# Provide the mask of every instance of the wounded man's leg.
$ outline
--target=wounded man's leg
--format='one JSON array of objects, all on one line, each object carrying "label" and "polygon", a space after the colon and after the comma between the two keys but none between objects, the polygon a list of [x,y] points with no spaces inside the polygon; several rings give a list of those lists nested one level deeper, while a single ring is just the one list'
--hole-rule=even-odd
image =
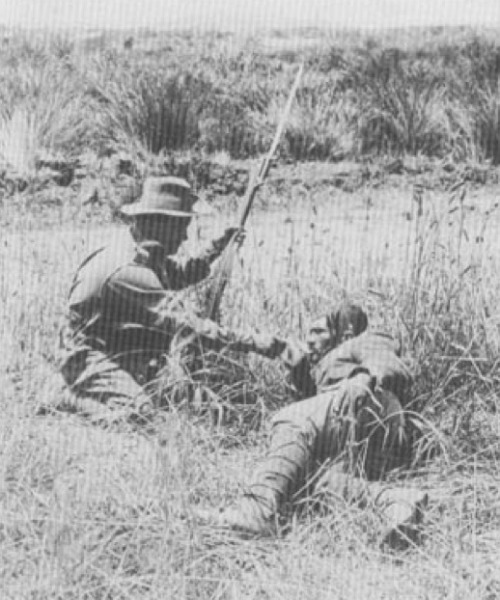
[{"label": "wounded man's leg", "polygon": [[269,451],[256,470],[246,493],[237,504],[220,514],[219,524],[228,528],[254,535],[266,535],[276,531],[279,517],[284,511],[284,506],[295,500],[298,495],[305,492],[316,473],[318,465],[328,456],[335,455],[339,447],[339,433],[335,418],[337,400],[335,391],[292,404],[278,412],[273,419]]},{"label": "wounded man's leg", "polygon": [[403,548],[412,543],[416,543],[420,540],[421,528],[428,502],[428,493],[414,487],[396,487],[391,484],[371,481],[343,472],[340,465],[335,465],[328,470],[317,483],[315,490],[315,498],[320,501],[322,506],[332,510],[338,509],[340,503],[354,503],[361,507],[371,507],[377,512],[382,520],[384,530],[382,538],[382,545],[394,548]]}]

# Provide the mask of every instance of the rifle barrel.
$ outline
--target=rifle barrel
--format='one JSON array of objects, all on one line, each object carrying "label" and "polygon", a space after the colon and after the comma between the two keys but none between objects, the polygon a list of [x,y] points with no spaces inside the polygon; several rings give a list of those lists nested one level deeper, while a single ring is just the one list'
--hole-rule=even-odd
[{"label": "rifle barrel", "polygon": [[267,154],[261,163],[257,173],[254,172],[249,183],[245,197],[242,211],[239,222],[240,228],[243,228],[250,212],[256,193],[264,181],[268,174],[271,164],[280,142],[287,120],[290,110],[298,89],[303,72],[303,64],[301,64],[296,75],[292,88],[290,92],[278,126],[274,136],[272,144]]},{"label": "rifle barrel", "polygon": [[[249,215],[256,193],[266,178],[283,133],[292,104],[297,92],[298,87],[303,73],[303,63],[299,68],[272,143],[270,150],[262,161],[259,170],[253,172],[246,192],[242,210],[239,221],[239,229],[243,228]],[[214,285],[212,291],[212,298],[211,305],[209,309],[209,316],[212,320],[216,317],[225,287],[229,278],[235,253],[235,248],[234,241],[236,233],[229,243],[221,259],[219,269],[214,279]]]}]

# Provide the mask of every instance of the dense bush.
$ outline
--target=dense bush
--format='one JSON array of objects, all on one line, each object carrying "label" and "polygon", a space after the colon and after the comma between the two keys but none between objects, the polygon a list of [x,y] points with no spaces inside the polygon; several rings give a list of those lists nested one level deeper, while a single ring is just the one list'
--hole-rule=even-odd
[{"label": "dense bush", "polygon": [[177,36],[167,46],[148,51],[127,47],[120,50],[102,45],[87,55],[59,38],[44,43],[22,39],[9,41],[0,60],[3,85],[0,91],[2,142],[0,161],[12,165],[12,138],[20,135],[28,146],[26,130],[32,132],[31,153],[58,152],[76,154],[90,148],[105,154],[125,149],[148,153],[194,148],[209,154],[224,151],[234,158],[247,158],[264,152],[269,145],[300,60],[306,63],[305,75],[284,135],[282,154],[298,160],[319,160],[360,159],[367,155],[420,155],[457,162],[467,160],[500,162],[500,46],[493,40],[461,32],[453,43],[438,32],[431,32],[431,40],[397,47],[375,37],[350,39],[348,45],[333,44],[284,58],[278,53],[274,56],[260,52],[258,42],[232,48],[225,38],[209,37],[196,47],[191,38]]}]

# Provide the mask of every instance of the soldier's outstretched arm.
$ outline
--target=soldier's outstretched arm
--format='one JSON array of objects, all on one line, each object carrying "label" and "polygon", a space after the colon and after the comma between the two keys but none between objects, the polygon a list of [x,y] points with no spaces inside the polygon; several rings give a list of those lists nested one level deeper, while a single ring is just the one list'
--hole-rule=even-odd
[{"label": "soldier's outstretched arm", "polygon": [[140,322],[146,327],[165,335],[165,343],[168,343],[177,332],[182,331],[199,337],[207,348],[218,350],[227,347],[235,351],[254,352],[269,358],[277,358],[284,350],[287,344],[279,338],[269,335],[239,332],[220,326],[212,320],[204,319],[176,310],[169,309],[169,295],[153,271],[140,265],[129,265],[114,274],[107,282],[105,302],[115,311],[121,310],[124,323],[129,315],[131,322]]},{"label": "soldier's outstretched arm", "polygon": [[286,342],[272,335],[249,333],[234,330],[221,326],[209,319],[203,319],[193,315],[178,314],[162,311],[156,324],[173,334],[183,331],[187,334],[191,334],[201,339],[205,347],[216,351],[226,348],[239,352],[253,352],[271,359],[276,358],[282,354],[286,346]]},{"label": "soldier's outstretched arm", "polygon": [[311,364],[309,358],[309,354],[307,346],[302,342],[295,340],[287,340],[286,348],[280,357],[289,372],[290,382],[303,399],[316,395],[317,391],[317,387],[311,373]]}]

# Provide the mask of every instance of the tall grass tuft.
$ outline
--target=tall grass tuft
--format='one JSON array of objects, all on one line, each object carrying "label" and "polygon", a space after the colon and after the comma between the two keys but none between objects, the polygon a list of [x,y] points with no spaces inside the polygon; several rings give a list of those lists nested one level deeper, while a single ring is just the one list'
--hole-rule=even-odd
[{"label": "tall grass tuft", "polygon": [[39,68],[25,66],[17,70],[8,89],[0,100],[0,158],[8,168],[15,170],[19,176],[28,177],[33,176],[37,162],[44,154],[63,154],[67,159],[81,154],[89,141],[87,123],[92,110],[85,97],[76,75],[70,67],[57,63],[48,62]]},{"label": "tall grass tuft", "polygon": [[397,58],[388,63],[387,55],[383,53],[379,56],[372,55],[363,70],[356,71],[353,75],[354,84],[359,97],[358,128],[360,153],[374,153],[400,156],[406,154],[414,155],[439,156],[448,155],[451,147],[451,126],[447,109],[446,87],[442,78],[434,73],[430,65],[416,63],[408,65]]},{"label": "tall grass tuft", "polygon": [[474,94],[474,98],[469,109],[473,121],[477,145],[481,152],[481,158],[488,159],[495,165],[500,164],[500,77],[496,83],[488,86],[478,88]]},{"label": "tall grass tuft", "polygon": [[446,440],[447,451],[452,453],[450,460],[467,460],[477,452],[489,447],[493,456],[499,456],[500,449],[495,440],[495,428],[486,427],[487,414],[495,410],[496,389],[500,380],[498,357],[498,337],[495,306],[498,287],[491,278],[491,264],[484,251],[484,234],[497,206],[493,203],[481,210],[467,203],[467,183],[462,181],[450,190],[447,203],[437,204],[428,192],[417,186],[414,191],[415,219],[413,253],[406,281],[400,284],[397,301],[405,348],[413,358],[416,375],[413,408],[431,426],[424,441],[430,443],[430,437],[441,444]]},{"label": "tall grass tuft", "polygon": [[285,135],[286,152],[296,160],[312,160],[335,161],[344,159],[352,156],[356,150],[355,127],[357,116],[356,105],[351,93],[340,95],[334,78],[312,76],[307,79],[298,91],[297,98]]},{"label": "tall grass tuft", "polygon": [[24,179],[29,179],[35,174],[37,157],[40,150],[40,146],[38,132],[35,120],[29,111],[21,108],[3,116],[0,120],[0,159],[4,165]]},{"label": "tall grass tuft", "polygon": [[147,65],[122,63],[102,64],[103,60],[95,66],[95,70],[89,83],[88,94],[98,102],[99,110],[96,116],[98,127],[95,128],[95,134],[104,146],[111,150],[117,150],[133,143],[147,152],[158,153],[162,150],[171,150],[184,149],[195,144],[199,136],[199,115],[208,87],[203,78],[192,75],[187,71],[157,64]]}]

